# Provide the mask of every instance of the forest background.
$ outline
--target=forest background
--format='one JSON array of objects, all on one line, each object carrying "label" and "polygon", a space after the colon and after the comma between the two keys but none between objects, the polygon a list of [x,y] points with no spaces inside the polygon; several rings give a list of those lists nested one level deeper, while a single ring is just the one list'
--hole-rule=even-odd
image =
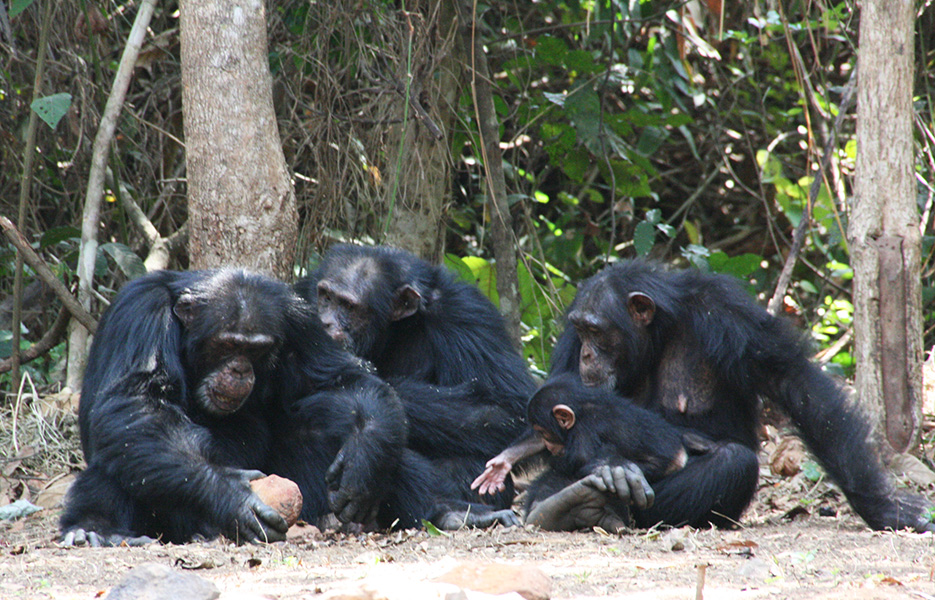
[{"label": "forest background", "polygon": [[[498,302],[496,218],[506,214],[506,244],[517,257],[518,333],[531,366],[542,374],[575,284],[607,263],[624,257],[651,256],[739,277],[763,304],[773,297],[797,227],[805,219],[804,239],[789,286],[779,294],[780,309],[809,331],[819,346],[818,359],[843,377],[853,375],[851,269],[846,235],[856,156],[854,93],[859,11],[853,2],[614,1],[459,4],[453,2],[270,1],[267,8],[268,57],[276,118],[297,205],[298,242],[287,278],[308,273],[323,250],[336,241],[391,243],[446,264]],[[35,133],[34,182],[20,229],[60,280],[74,286],[92,146],[139,3],[82,0],[50,4],[20,0],[0,20],[4,54],[0,74],[0,213],[13,216],[18,210],[31,105],[42,120]],[[189,267],[187,186],[178,5],[168,2],[155,4],[109,150],[93,292],[95,317],[125,280],[142,274],[157,242],[168,252],[165,266],[182,269]],[[924,348],[935,345],[935,264],[931,226],[935,201],[935,123],[931,109],[935,81],[935,9],[916,2],[913,111],[917,203],[921,221]],[[53,391],[63,384],[66,343],[58,327],[59,300],[30,268],[26,269],[21,349],[45,339],[51,349],[22,367],[36,389]],[[0,359],[10,356],[15,249],[3,243],[0,253]],[[37,79],[37,51],[43,30],[49,33],[44,71]],[[486,190],[501,187],[504,209],[488,204]],[[0,374],[0,389],[19,390],[7,372]]]}]

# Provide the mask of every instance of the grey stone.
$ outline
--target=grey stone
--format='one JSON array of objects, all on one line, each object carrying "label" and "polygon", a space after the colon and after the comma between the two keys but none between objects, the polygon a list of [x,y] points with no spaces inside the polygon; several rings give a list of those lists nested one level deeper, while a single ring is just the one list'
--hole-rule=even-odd
[{"label": "grey stone", "polygon": [[180,572],[162,564],[148,563],[132,569],[109,593],[105,600],[216,600],[220,595],[218,588],[211,582],[191,573]]}]

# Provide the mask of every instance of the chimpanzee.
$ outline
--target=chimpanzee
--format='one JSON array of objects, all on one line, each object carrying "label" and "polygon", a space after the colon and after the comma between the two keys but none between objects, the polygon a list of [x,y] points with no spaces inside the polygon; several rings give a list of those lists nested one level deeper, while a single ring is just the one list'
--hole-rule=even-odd
[{"label": "chimpanzee", "polygon": [[386,482],[395,475],[406,437],[405,416],[393,390],[325,335],[311,307],[281,282],[236,270],[186,272],[158,271],[125,285],[103,317],[90,352],[79,409],[82,445],[88,465],[69,492],[60,525],[65,545],[142,544],[154,536],[173,543],[222,534],[236,541],[272,541],[285,539],[286,522],[252,492],[248,481],[314,447],[325,459],[288,474],[300,485],[307,504],[301,515],[308,520],[318,516],[314,511],[332,510],[344,521],[364,522],[372,518],[386,493]]},{"label": "chimpanzee", "polygon": [[[637,406],[611,389],[584,386],[579,377],[570,373],[554,375],[530,399],[527,410],[530,425],[552,455],[547,473],[539,477],[531,486],[529,495],[535,498],[546,496],[547,501],[539,501],[526,520],[545,529],[572,529],[597,524],[606,529],[615,530],[629,524],[630,504],[636,509],[647,509],[654,503],[654,493],[650,484],[684,467],[691,456],[703,454],[714,448],[714,443],[691,431],[684,431],[666,421],[659,413]],[[543,494],[542,488],[551,489],[554,480],[580,482],[570,494]],[[582,517],[582,510],[596,512],[595,518]],[[556,507],[556,503],[566,504],[573,499],[569,506]],[[560,516],[562,522],[546,521]]]},{"label": "chimpanzee", "polygon": [[[732,278],[692,270],[670,271],[651,261],[635,260],[611,265],[582,284],[567,316],[570,326],[561,335],[553,353],[552,374],[577,373],[586,386],[609,388],[649,409],[659,412],[668,422],[716,443],[707,453],[691,457],[683,468],[653,483],[655,502],[650,508],[631,508],[637,525],[729,525],[737,520],[756,492],[758,472],[756,452],[759,398],[768,398],[787,413],[816,457],[843,491],[856,512],[874,529],[901,528],[934,531],[925,499],[896,491],[869,439],[870,425],[847,400],[842,389],[808,359],[806,343],[788,324],[757,306]],[[555,510],[569,510],[579,497],[583,506],[594,502],[588,488],[570,478],[560,481],[555,478],[530,498],[531,511],[553,491],[560,497]],[[545,521],[560,522],[560,513],[545,515]]]},{"label": "chimpanzee", "polygon": [[[313,277],[296,283],[296,290],[308,300],[317,303],[319,316],[329,334],[375,366],[380,376],[393,385],[402,400],[409,422],[409,450],[423,460],[426,477],[446,486],[446,492],[425,499],[428,505],[438,505],[469,510],[467,525],[480,525],[490,521],[490,508],[476,503],[480,499],[468,486],[491,453],[513,441],[524,429],[524,405],[536,385],[506,333],[500,314],[475,286],[457,280],[446,268],[430,264],[404,251],[392,248],[339,245],[329,249]],[[506,481],[502,492],[489,501],[499,522],[506,524],[518,523],[510,508],[513,497],[512,481]],[[445,519],[448,526],[461,525],[456,518]]]},{"label": "chimpanzee", "polygon": [[570,374],[561,374],[549,379],[529,400],[527,414],[532,429],[542,438],[547,450],[551,453],[550,466],[563,473],[580,478],[594,471],[596,467],[605,465],[616,466],[634,462],[642,475],[651,483],[686,466],[688,455],[681,430],[669,423],[659,414],[638,406],[608,389],[584,386],[580,379]]}]

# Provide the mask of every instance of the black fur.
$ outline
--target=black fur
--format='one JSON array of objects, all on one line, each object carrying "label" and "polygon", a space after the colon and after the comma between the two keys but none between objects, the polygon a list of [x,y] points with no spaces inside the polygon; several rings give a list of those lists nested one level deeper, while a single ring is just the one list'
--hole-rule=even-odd
[{"label": "black fur", "polygon": [[[612,375],[606,380],[619,394],[663,415],[668,422],[720,443],[716,451],[691,458],[685,468],[653,484],[657,502],[648,512],[635,514],[638,523],[647,526],[660,521],[671,525],[721,523],[737,520],[755,493],[758,473],[756,459],[759,398],[768,398],[789,415],[810,449],[845,494],[856,512],[874,529],[898,528],[933,529],[924,500],[896,491],[870,441],[868,421],[847,400],[841,388],[809,360],[808,345],[784,320],[773,317],[754,303],[732,278],[692,270],[670,271],[648,261],[629,261],[610,266],[582,284],[568,314],[580,327],[567,326],[553,353],[552,373],[580,373],[583,335],[591,335],[581,324],[586,315],[604,324],[602,334],[610,334]],[[640,324],[639,307],[630,303],[633,294],[648,296],[655,304],[650,324]]]},{"label": "black fur", "polygon": [[[329,330],[340,339],[344,338],[357,355],[373,363],[379,374],[397,389],[409,420],[409,448],[420,457],[426,481],[411,484],[412,489],[442,489],[447,491],[411,500],[419,504],[446,507],[435,516],[454,510],[470,510],[479,517],[486,508],[475,503],[488,502],[496,508],[509,509],[513,495],[511,480],[504,492],[484,501],[470,490],[470,483],[496,451],[514,440],[523,429],[525,401],[536,387],[522,359],[507,336],[500,313],[474,286],[458,280],[444,267],[432,265],[404,251],[390,248],[340,245],[328,250],[314,276],[296,284],[296,291],[311,302],[316,302]],[[354,299],[353,303],[324,297],[320,292],[323,285]],[[401,318],[393,312],[401,307],[402,291],[408,292],[407,315]]]},{"label": "black fur", "polygon": [[[392,477],[405,441],[405,418],[393,391],[323,333],[312,309],[284,284],[238,270],[186,272],[159,271],[131,282],[119,293],[103,318],[91,348],[79,409],[82,444],[88,465],[69,492],[60,525],[66,541],[90,533],[107,544],[146,535],[177,543],[222,534],[238,541],[284,538],[285,522],[250,491],[249,480],[314,447],[325,459],[292,473],[306,497],[302,517],[310,519],[328,507],[352,520],[369,519],[386,492],[383,482]],[[206,383],[232,353],[247,356],[255,379],[243,404],[228,414],[213,413]],[[310,435],[310,431],[324,431],[328,445]],[[330,467],[331,484],[327,493],[322,484]]]}]

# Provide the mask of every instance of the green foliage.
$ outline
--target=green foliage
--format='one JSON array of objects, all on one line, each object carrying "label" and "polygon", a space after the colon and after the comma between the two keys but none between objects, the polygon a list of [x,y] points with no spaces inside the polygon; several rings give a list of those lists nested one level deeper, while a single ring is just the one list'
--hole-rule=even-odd
[{"label": "green foliage", "polygon": [[32,110],[36,112],[39,116],[51,129],[55,129],[60,120],[67,112],[71,105],[72,97],[70,93],[60,93],[40,98],[34,101],[31,105]]},{"label": "green foliage", "polygon": [[814,461],[805,461],[802,465],[802,471],[806,478],[813,482],[817,482],[824,477],[824,473],[821,467]]},{"label": "green foliage", "polygon": [[[554,338],[561,332],[557,328],[564,309],[574,297],[575,289],[566,276],[553,266],[548,264],[543,268],[536,263],[520,262],[517,266],[519,290],[521,299],[522,338],[525,356],[534,370],[543,373],[547,370]],[[494,263],[478,257],[459,257],[448,253],[445,257],[445,265],[463,280],[476,285],[496,305],[500,305],[496,287],[496,272]]]},{"label": "green foliage", "polygon": [[12,0],[9,8],[8,15],[11,19],[17,16],[25,10],[32,4],[33,4],[34,0]]}]

